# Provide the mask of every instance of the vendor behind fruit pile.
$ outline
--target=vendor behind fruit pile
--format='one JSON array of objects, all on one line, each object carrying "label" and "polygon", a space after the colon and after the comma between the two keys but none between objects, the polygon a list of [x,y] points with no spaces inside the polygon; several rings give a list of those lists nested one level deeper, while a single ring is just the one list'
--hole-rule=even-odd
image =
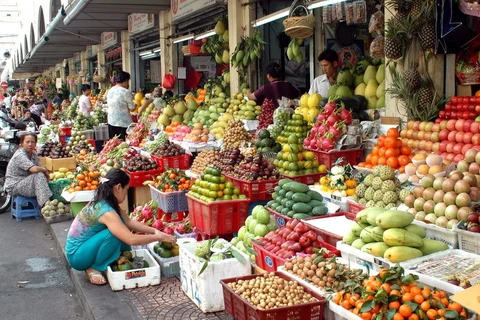
[{"label": "vendor behind fruit pile", "polygon": [[140,107],[138,111],[139,116],[149,105],[153,103],[154,104],[156,109],[161,109],[163,108],[165,104],[163,99],[162,98],[162,86],[158,86],[153,89],[153,90],[149,99],[146,100]]},{"label": "vendor behind fruit pile", "polygon": [[79,111],[85,115],[85,116],[89,116],[92,109],[91,103],[89,97],[89,96],[91,92],[91,86],[88,84],[82,84],[81,89],[82,94],[80,98],[79,99]]},{"label": "vendor behind fruit pile", "polygon": [[129,89],[130,74],[121,70],[115,77],[116,85],[109,90],[107,95],[108,107],[108,119],[109,135],[110,139],[116,136],[125,141],[127,127],[133,122],[130,111],[135,109],[136,106],[132,98],[132,95]]},{"label": "vendor behind fruit pile", "polygon": [[278,100],[282,99],[283,96],[289,99],[294,99],[298,98],[301,94],[300,90],[288,82],[284,81],[284,76],[283,71],[281,67],[278,63],[274,62],[269,64],[266,68],[267,78],[269,83],[264,85],[254,92],[252,93],[250,89],[247,89],[247,96],[249,100],[255,100],[257,103],[257,105],[262,105],[265,99],[269,99],[273,101],[276,107],[278,107]]},{"label": "vendor behind fruit pile", "polygon": [[322,70],[324,74],[320,75],[319,77],[315,78],[310,87],[309,94],[317,93],[324,97],[328,97],[328,92],[331,86],[336,82],[336,78],[338,73],[337,69],[338,59],[338,55],[334,50],[328,49],[320,53],[318,60],[320,63]]},{"label": "vendor behind fruit pile", "polygon": [[[175,237],[164,233],[156,229],[129,218],[126,212],[119,208],[126,198],[130,179],[124,171],[112,168],[101,180],[93,200],[83,208],[72,223],[68,232],[65,251],[67,259],[72,268],[81,271],[85,271],[87,278],[92,284],[99,285],[105,284],[106,280],[103,274],[107,267],[118,259],[122,251],[131,250],[131,245],[145,245],[157,241],[175,243]],[[135,231],[143,234],[135,234],[130,231]]]},{"label": "vendor behind fruit pile", "polygon": [[48,170],[40,165],[37,154],[35,151],[37,140],[37,136],[32,133],[24,133],[20,138],[19,148],[8,163],[6,172],[5,185],[5,190],[12,196],[20,195],[25,197],[36,198],[41,208],[52,195],[51,191],[48,184],[49,176]]}]

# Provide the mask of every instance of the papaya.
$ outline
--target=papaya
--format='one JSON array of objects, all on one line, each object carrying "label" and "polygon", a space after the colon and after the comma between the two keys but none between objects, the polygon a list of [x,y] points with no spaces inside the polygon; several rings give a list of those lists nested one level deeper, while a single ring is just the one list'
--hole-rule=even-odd
[{"label": "papaya", "polygon": [[389,247],[386,243],[382,242],[372,242],[364,245],[361,249],[361,251],[372,255],[378,257],[383,257],[385,252]]},{"label": "papaya", "polygon": [[426,230],[425,228],[418,225],[412,224],[409,225],[405,227],[406,230],[415,234],[422,238],[425,238],[426,236]]},{"label": "papaya", "polygon": [[445,243],[437,240],[429,239],[423,239],[423,246],[422,246],[418,248],[423,254],[423,255],[427,255],[441,251],[450,249],[449,248],[449,246]]},{"label": "papaya", "polygon": [[296,202],[300,202],[307,203],[311,201],[311,198],[308,194],[304,193],[296,193],[292,196],[292,200]]},{"label": "papaya", "polygon": [[378,226],[376,226],[371,229],[371,237],[372,237],[374,241],[381,242],[383,241],[383,234],[385,230]]},{"label": "papaya", "polygon": [[316,216],[320,216],[325,215],[328,213],[328,208],[325,206],[317,206],[312,209],[312,215]]},{"label": "papaya", "polygon": [[398,228],[391,228],[386,230],[383,234],[383,241],[387,244],[391,246],[405,246],[418,248],[423,245],[423,239],[417,235],[404,229]]},{"label": "papaya", "polygon": [[367,243],[365,243],[361,240],[363,239],[357,239],[350,245],[353,247],[359,250]]},{"label": "papaya", "polygon": [[385,210],[380,208],[376,208],[372,207],[373,208],[367,208],[360,211],[356,214],[356,221],[363,223],[369,223],[367,219],[369,213],[378,211],[379,213],[385,211]]},{"label": "papaya", "polygon": [[310,218],[310,215],[303,213],[297,213],[293,215],[292,218],[301,220],[302,219]]},{"label": "papaya", "polygon": [[367,218],[366,216],[367,223],[373,226],[376,226],[376,217],[381,213],[385,211],[384,209],[380,208],[368,208],[364,210],[368,210],[367,213]]},{"label": "papaya", "polygon": [[354,223],[351,230],[355,235],[355,236],[359,237],[362,230],[368,226],[368,224],[364,224],[360,223],[356,222],[358,223]]},{"label": "papaya", "polygon": [[309,202],[308,203],[310,206],[315,207],[320,206],[324,206],[326,205],[322,202],[317,200],[312,199],[314,200],[312,200]]},{"label": "papaya", "polygon": [[304,184],[297,182],[294,181],[287,184],[289,190],[294,192],[295,193],[305,193],[310,190],[308,186]]},{"label": "papaya", "polygon": [[292,208],[292,210],[298,213],[308,213],[312,211],[312,207],[309,205],[308,204],[299,202],[300,203],[295,203]]},{"label": "papaya", "polygon": [[352,231],[349,231],[343,236],[342,241],[347,244],[350,245],[358,238]]},{"label": "papaya", "polygon": [[422,251],[418,250],[420,249],[413,248],[406,246],[393,246],[395,247],[391,247],[386,250],[383,257],[394,263],[397,263],[413,259],[418,258],[423,256]]},{"label": "papaya", "polygon": [[308,192],[307,190],[307,195],[308,195],[314,200],[321,201],[321,202],[323,201],[323,197],[320,193],[310,190]]},{"label": "papaya", "polygon": [[374,240],[371,235],[371,231],[373,227],[371,226],[367,226],[367,227],[363,229],[360,233],[360,240],[361,238],[363,242],[366,243],[374,242]]},{"label": "papaya", "polygon": [[407,226],[411,224],[414,219],[414,215],[406,211],[396,210],[389,210],[381,213],[377,216],[375,221],[377,226],[381,226],[383,229],[396,228],[402,228]]}]

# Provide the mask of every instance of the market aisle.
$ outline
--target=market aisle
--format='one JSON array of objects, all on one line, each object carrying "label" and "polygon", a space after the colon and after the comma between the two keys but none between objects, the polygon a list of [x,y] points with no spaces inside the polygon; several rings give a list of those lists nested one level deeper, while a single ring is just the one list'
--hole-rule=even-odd
[{"label": "market aisle", "polygon": [[19,222],[10,218],[10,212],[0,214],[0,250],[2,258],[0,262],[0,307],[1,313],[0,318],[12,320],[19,319],[85,319],[84,313],[79,303],[67,270],[57,250],[55,240],[48,227],[43,220],[26,220]]}]

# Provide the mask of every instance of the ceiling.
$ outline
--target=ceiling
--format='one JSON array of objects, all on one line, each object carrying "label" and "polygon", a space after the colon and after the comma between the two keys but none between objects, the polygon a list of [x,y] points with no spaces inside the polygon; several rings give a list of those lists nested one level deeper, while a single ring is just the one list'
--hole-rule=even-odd
[{"label": "ceiling", "polygon": [[4,68],[5,68],[7,59],[4,57],[4,53],[9,51],[13,57],[13,50],[15,46],[16,41],[19,34],[22,29],[22,21],[20,17],[20,10],[17,1],[2,0],[0,3],[0,74],[2,73]]},{"label": "ceiling", "polygon": [[67,18],[71,15],[77,5],[83,3],[87,3],[83,10],[67,25],[64,24],[65,18],[60,22],[56,28],[50,35],[48,41],[35,52],[35,54],[16,67],[14,73],[37,73],[49,68],[63,61],[63,59],[71,58],[76,52],[85,51],[87,45],[93,45],[100,44],[101,33],[127,30],[128,15],[134,13],[150,13],[157,14],[161,11],[169,10],[171,0],[77,0],[71,3],[66,9]]}]

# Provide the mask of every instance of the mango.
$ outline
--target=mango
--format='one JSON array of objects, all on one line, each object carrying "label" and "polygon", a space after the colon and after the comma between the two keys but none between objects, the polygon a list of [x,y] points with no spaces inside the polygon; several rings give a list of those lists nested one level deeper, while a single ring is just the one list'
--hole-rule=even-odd
[{"label": "mango", "polygon": [[391,247],[386,250],[383,257],[394,263],[397,263],[413,259],[418,258],[423,256],[422,252],[418,249],[405,246],[394,246],[396,247]]},{"label": "mango", "polygon": [[407,226],[411,224],[415,217],[410,213],[405,211],[395,210],[389,210],[383,212],[377,216],[375,221],[377,226],[379,226],[384,229],[395,228],[402,228]]},{"label": "mango", "polygon": [[69,171],[69,169],[67,168],[62,167],[60,168],[56,171],[63,173],[68,173]]},{"label": "mango", "polygon": [[363,247],[366,243],[361,240],[363,239],[357,239],[350,245],[353,247],[359,250]]},{"label": "mango", "polygon": [[355,219],[356,221],[361,223],[366,224],[368,223],[367,218],[368,213],[374,208],[367,208],[362,210],[357,213]]},{"label": "mango", "polygon": [[417,235],[404,229],[398,228],[391,228],[386,230],[383,234],[383,241],[390,246],[403,246],[414,247],[418,248],[423,246],[423,239]]},{"label": "mango", "polygon": [[383,241],[383,234],[385,230],[378,226],[376,226],[371,229],[371,237],[372,237],[374,241],[381,242]]},{"label": "mango", "polygon": [[353,230],[351,230],[356,237],[360,237],[360,234],[363,229],[369,226],[367,225],[369,224],[358,223],[358,222],[354,224],[353,223],[352,229]]},{"label": "mango", "polygon": [[373,227],[372,226],[368,226],[361,231],[360,236],[360,240],[361,238],[363,242],[366,243],[374,242],[374,240],[371,235],[371,231]]},{"label": "mango", "polygon": [[427,255],[441,251],[450,249],[449,248],[449,247],[446,243],[439,241],[431,239],[423,239],[423,246],[422,246],[418,248],[423,254],[423,255]]},{"label": "mango", "polygon": [[378,257],[383,257],[386,250],[390,248],[386,243],[382,242],[374,242],[364,245],[361,249],[361,251],[372,255]]},{"label": "mango", "polygon": [[[376,217],[381,213],[385,211],[385,209],[372,207],[373,208],[368,208],[364,210],[367,210],[367,217],[366,219],[368,224],[373,225],[371,226],[376,226]],[[364,211],[363,209],[362,211]]]},{"label": "mango", "polygon": [[425,238],[426,236],[426,230],[425,228],[418,225],[412,224],[409,225],[405,227],[406,230],[415,234],[422,238]]},{"label": "mango", "polygon": [[350,245],[358,238],[352,231],[348,231],[343,237],[342,241],[347,244]]}]

